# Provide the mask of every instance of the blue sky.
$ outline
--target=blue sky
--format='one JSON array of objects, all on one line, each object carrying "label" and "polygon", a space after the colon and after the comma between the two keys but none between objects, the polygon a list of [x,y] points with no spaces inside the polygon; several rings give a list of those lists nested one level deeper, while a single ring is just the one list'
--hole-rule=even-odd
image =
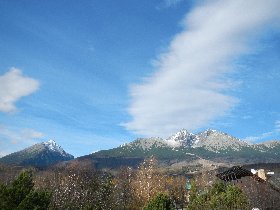
[{"label": "blue sky", "polygon": [[220,130],[247,141],[258,142],[274,139],[280,139],[280,84],[280,13],[280,4],[278,0],[258,1],[249,0],[207,1],[173,0],[134,1],[130,0],[91,0],[77,1],[65,0],[53,1],[31,0],[25,1],[5,0],[0,2],[0,156],[19,150],[38,142],[53,139],[67,151],[76,156],[85,155],[97,150],[111,148],[144,136],[159,136],[164,138],[183,128],[193,132],[198,132],[208,128]]}]

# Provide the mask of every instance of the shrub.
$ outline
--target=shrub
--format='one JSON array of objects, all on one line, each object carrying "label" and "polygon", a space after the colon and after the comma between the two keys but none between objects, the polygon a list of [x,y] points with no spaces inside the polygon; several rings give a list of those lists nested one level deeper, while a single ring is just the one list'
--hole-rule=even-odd
[{"label": "shrub", "polygon": [[237,186],[231,185],[226,185],[223,183],[216,183],[216,184],[206,191],[199,194],[197,193],[199,192],[193,192],[197,189],[193,188],[195,189],[191,192],[190,201],[190,203],[187,210],[218,209],[229,210],[236,209],[240,209],[244,210],[251,209],[249,205],[249,203],[247,199],[241,190]]},{"label": "shrub", "polygon": [[161,193],[160,192],[157,196],[150,200],[147,204],[143,209],[144,210],[173,210],[174,208],[172,204],[172,202],[170,198],[165,194]]}]

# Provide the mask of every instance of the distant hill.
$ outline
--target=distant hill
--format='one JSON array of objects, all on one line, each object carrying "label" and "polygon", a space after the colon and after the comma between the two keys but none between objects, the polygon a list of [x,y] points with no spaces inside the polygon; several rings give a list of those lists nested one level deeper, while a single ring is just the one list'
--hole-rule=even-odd
[{"label": "distant hill", "polygon": [[[222,132],[214,130],[209,130],[196,134],[189,133],[184,129],[166,139],[156,138],[140,138],[130,143],[125,144],[113,149],[99,151],[80,158],[85,158],[93,160],[97,164],[99,168],[106,167],[110,168],[113,166],[118,167],[122,165],[128,165],[119,161],[125,159],[125,162],[129,162],[129,159],[133,160],[129,166],[136,166],[132,163],[137,157],[140,163],[140,160],[153,155],[157,157],[160,161],[160,163],[166,166],[182,166],[191,164],[214,165],[219,165],[250,164],[262,162],[263,163],[267,163],[280,162],[280,141],[273,141],[260,144],[251,144]],[[114,163],[115,160],[119,160],[118,161]]]},{"label": "distant hill", "polygon": [[1,158],[0,159],[0,163],[4,164],[13,165],[25,166],[44,167],[57,163],[61,161],[65,161],[69,160],[74,159],[74,156],[65,152],[55,141],[51,140],[49,140],[49,141],[37,144],[34,145],[23,150],[13,153],[10,154]]}]

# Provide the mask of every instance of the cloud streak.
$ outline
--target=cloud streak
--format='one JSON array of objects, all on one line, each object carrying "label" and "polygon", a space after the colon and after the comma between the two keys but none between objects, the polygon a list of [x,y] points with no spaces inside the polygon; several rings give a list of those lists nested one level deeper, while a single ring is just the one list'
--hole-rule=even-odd
[{"label": "cloud streak", "polygon": [[175,7],[184,1],[185,0],[164,0],[155,8],[159,10],[164,9]]},{"label": "cloud streak", "polygon": [[275,123],[275,132],[276,132],[280,133],[280,120],[277,120]]},{"label": "cloud streak", "polygon": [[14,152],[14,147],[21,149],[36,143],[44,137],[44,134],[38,131],[36,131],[32,129],[27,128],[21,129],[17,129],[9,128],[4,125],[0,125],[0,156],[3,156],[8,154],[12,152]]},{"label": "cloud streak", "polygon": [[276,120],[278,121],[275,121],[274,125],[274,129],[271,131],[263,133],[258,136],[249,136],[243,139],[243,140],[248,142],[255,143],[262,141],[269,138],[271,139],[273,136],[278,135],[280,134],[280,120]]},{"label": "cloud streak", "polygon": [[228,75],[235,70],[231,62],[239,56],[250,52],[250,47],[247,40],[267,24],[272,24],[279,19],[279,13],[280,3],[276,0],[263,1],[259,0],[232,0],[228,1],[207,1],[202,5],[196,7],[187,15],[183,21],[183,31],[175,36],[170,45],[167,51],[159,56],[154,74],[143,81],[143,83],[133,85],[130,91],[131,97],[131,102],[128,111],[132,118],[132,120],[124,124],[125,128],[135,133],[146,136],[167,136],[183,127],[190,130],[194,130],[207,125],[210,122],[228,113],[238,103],[238,99],[228,94],[228,90],[233,87],[235,81],[231,81]]},{"label": "cloud streak", "polygon": [[0,138],[6,142],[9,142],[13,144],[31,144],[35,142],[37,142],[35,141],[44,137],[44,134],[38,131],[36,131],[32,129],[26,128],[19,130],[10,129],[3,125],[0,125]]},{"label": "cloud streak", "polygon": [[164,0],[164,6],[167,7],[172,7],[176,5],[177,5],[183,1],[184,0]]},{"label": "cloud streak", "polygon": [[13,112],[17,110],[15,103],[23,97],[31,94],[36,91],[39,87],[39,82],[34,79],[24,76],[22,74],[21,70],[20,70],[16,68],[11,68],[10,70],[0,77],[0,112]]}]

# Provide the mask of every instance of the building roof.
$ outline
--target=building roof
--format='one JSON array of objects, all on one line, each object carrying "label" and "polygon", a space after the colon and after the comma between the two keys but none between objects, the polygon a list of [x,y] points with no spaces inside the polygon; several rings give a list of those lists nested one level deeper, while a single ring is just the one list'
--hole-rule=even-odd
[{"label": "building roof", "polygon": [[235,166],[231,168],[226,171],[223,172],[216,175],[219,178],[224,181],[230,181],[240,179],[243,177],[248,176],[253,176],[253,173],[248,170],[243,168],[240,166]]}]

